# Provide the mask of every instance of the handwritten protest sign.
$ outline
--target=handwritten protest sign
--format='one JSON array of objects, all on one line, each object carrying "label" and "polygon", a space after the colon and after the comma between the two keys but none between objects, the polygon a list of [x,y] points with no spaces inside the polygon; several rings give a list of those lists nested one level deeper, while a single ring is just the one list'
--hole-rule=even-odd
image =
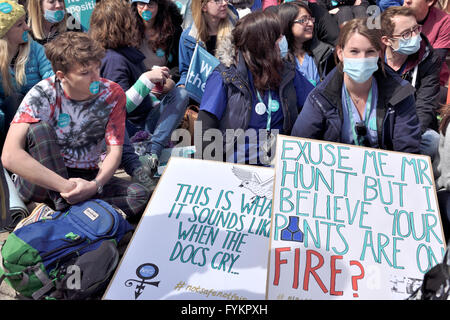
[{"label": "handwritten protest sign", "polygon": [[104,299],[138,300],[151,299],[218,299],[227,300],[250,299],[264,299],[266,287],[273,184],[273,169],[194,159],[171,157],[117,270],[105,294]]},{"label": "handwritten protest sign", "polygon": [[428,157],[417,155],[283,136],[279,135],[277,142],[274,195],[268,279],[267,299],[403,299],[409,296],[421,283],[425,272],[442,260],[445,246],[430,162]]},{"label": "handwritten protest sign", "polygon": [[200,103],[201,101],[208,77],[215,68],[220,63],[219,60],[212,55],[206,50],[201,46],[197,42],[190,64],[188,71],[185,87],[188,92],[190,97]]},{"label": "handwritten protest sign", "polygon": [[96,1],[94,0],[65,0],[66,11],[70,13],[72,16],[67,22],[68,27],[69,31],[73,26],[75,30],[77,24],[81,24],[82,30],[87,31],[89,30],[90,22],[90,17],[95,7]]}]

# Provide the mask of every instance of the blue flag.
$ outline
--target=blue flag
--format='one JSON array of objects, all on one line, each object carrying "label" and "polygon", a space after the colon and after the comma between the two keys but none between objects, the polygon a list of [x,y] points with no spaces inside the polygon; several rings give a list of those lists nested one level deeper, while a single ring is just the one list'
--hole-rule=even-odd
[{"label": "blue flag", "polygon": [[219,60],[209,53],[203,47],[199,46],[197,41],[191,61],[186,79],[185,87],[188,92],[190,97],[199,103],[200,103],[208,77],[215,68],[216,66],[220,64]]}]

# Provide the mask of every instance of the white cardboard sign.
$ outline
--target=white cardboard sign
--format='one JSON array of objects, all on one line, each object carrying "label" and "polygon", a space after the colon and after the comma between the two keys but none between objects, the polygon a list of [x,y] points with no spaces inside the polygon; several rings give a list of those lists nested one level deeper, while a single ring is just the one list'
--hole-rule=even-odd
[{"label": "white cardboard sign", "polygon": [[273,168],[267,168],[210,161],[172,157],[156,188],[115,274],[105,294],[104,299],[134,300],[159,299],[219,299],[227,300],[250,299],[265,299],[273,186]]},{"label": "white cardboard sign", "polygon": [[274,195],[271,234],[271,246],[269,262],[267,299],[405,299],[421,284],[425,272],[442,261],[445,246],[430,160],[427,156],[409,154],[313,140],[309,140],[278,135],[277,142]]}]

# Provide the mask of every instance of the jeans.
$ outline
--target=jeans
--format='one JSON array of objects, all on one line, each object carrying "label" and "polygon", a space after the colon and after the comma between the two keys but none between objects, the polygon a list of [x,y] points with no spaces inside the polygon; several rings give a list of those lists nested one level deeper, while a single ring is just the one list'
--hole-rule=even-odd
[{"label": "jeans", "polygon": [[121,165],[128,175],[132,175],[133,171],[140,166],[139,158],[135,152],[130,140],[130,136],[141,130],[146,130],[153,134],[147,147],[147,153],[154,154],[160,157],[163,149],[167,145],[172,133],[179,125],[187,108],[189,101],[189,97],[187,91],[181,87],[175,87],[165,95],[158,107],[153,108],[146,118],[145,123],[137,124],[126,121],[126,130],[123,149]]},{"label": "jeans", "polygon": [[[165,95],[161,102],[160,116],[154,128],[149,147],[148,146],[147,152],[151,154],[155,154],[160,158],[162,151],[170,139],[172,133],[180,124],[189,103],[189,97],[185,88],[181,87],[175,87]],[[154,119],[148,117],[147,120],[146,127],[150,128]]]},{"label": "jeans", "polygon": [[160,116],[160,112],[161,106],[153,108],[149,113],[145,122],[140,125],[131,122],[127,120],[123,147],[122,157],[121,162],[121,166],[125,171],[128,175],[132,176],[134,170],[138,168],[141,164],[139,160],[139,156],[135,152],[133,145],[131,144],[130,137],[137,133],[138,131],[145,130],[150,131],[148,132],[153,133],[155,127]]}]

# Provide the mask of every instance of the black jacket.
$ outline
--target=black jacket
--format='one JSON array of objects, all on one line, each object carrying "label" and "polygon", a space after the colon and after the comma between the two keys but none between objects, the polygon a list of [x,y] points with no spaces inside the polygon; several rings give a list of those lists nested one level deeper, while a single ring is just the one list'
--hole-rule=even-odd
[{"label": "black jacket", "polygon": [[[429,128],[438,131],[437,113],[439,108],[439,97],[440,91],[439,76],[441,63],[440,59],[435,53],[426,36],[421,34],[422,39],[421,46],[418,52],[412,55],[408,56],[405,67],[401,75],[401,77],[409,82],[415,89],[416,110],[421,126],[421,132],[424,133]],[[391,70],[391,67],[385,66]]]},{"label": "black jacket", "polygon": [[[381,149],[412,153],[419,153],[421,136],[419,123],[416,113],[413,95],[414,91],[410,84],[403,80],[390,69],[386,69],[386,76],[379,70],[374,73],[378,88],[378,95],[376,115],[378,138],[378,144]],[[336,142],[341,142],[341,134],[343,119],[342,95],[343,73],[336,67],[309,95],[292,129],[293,136]]]}]

